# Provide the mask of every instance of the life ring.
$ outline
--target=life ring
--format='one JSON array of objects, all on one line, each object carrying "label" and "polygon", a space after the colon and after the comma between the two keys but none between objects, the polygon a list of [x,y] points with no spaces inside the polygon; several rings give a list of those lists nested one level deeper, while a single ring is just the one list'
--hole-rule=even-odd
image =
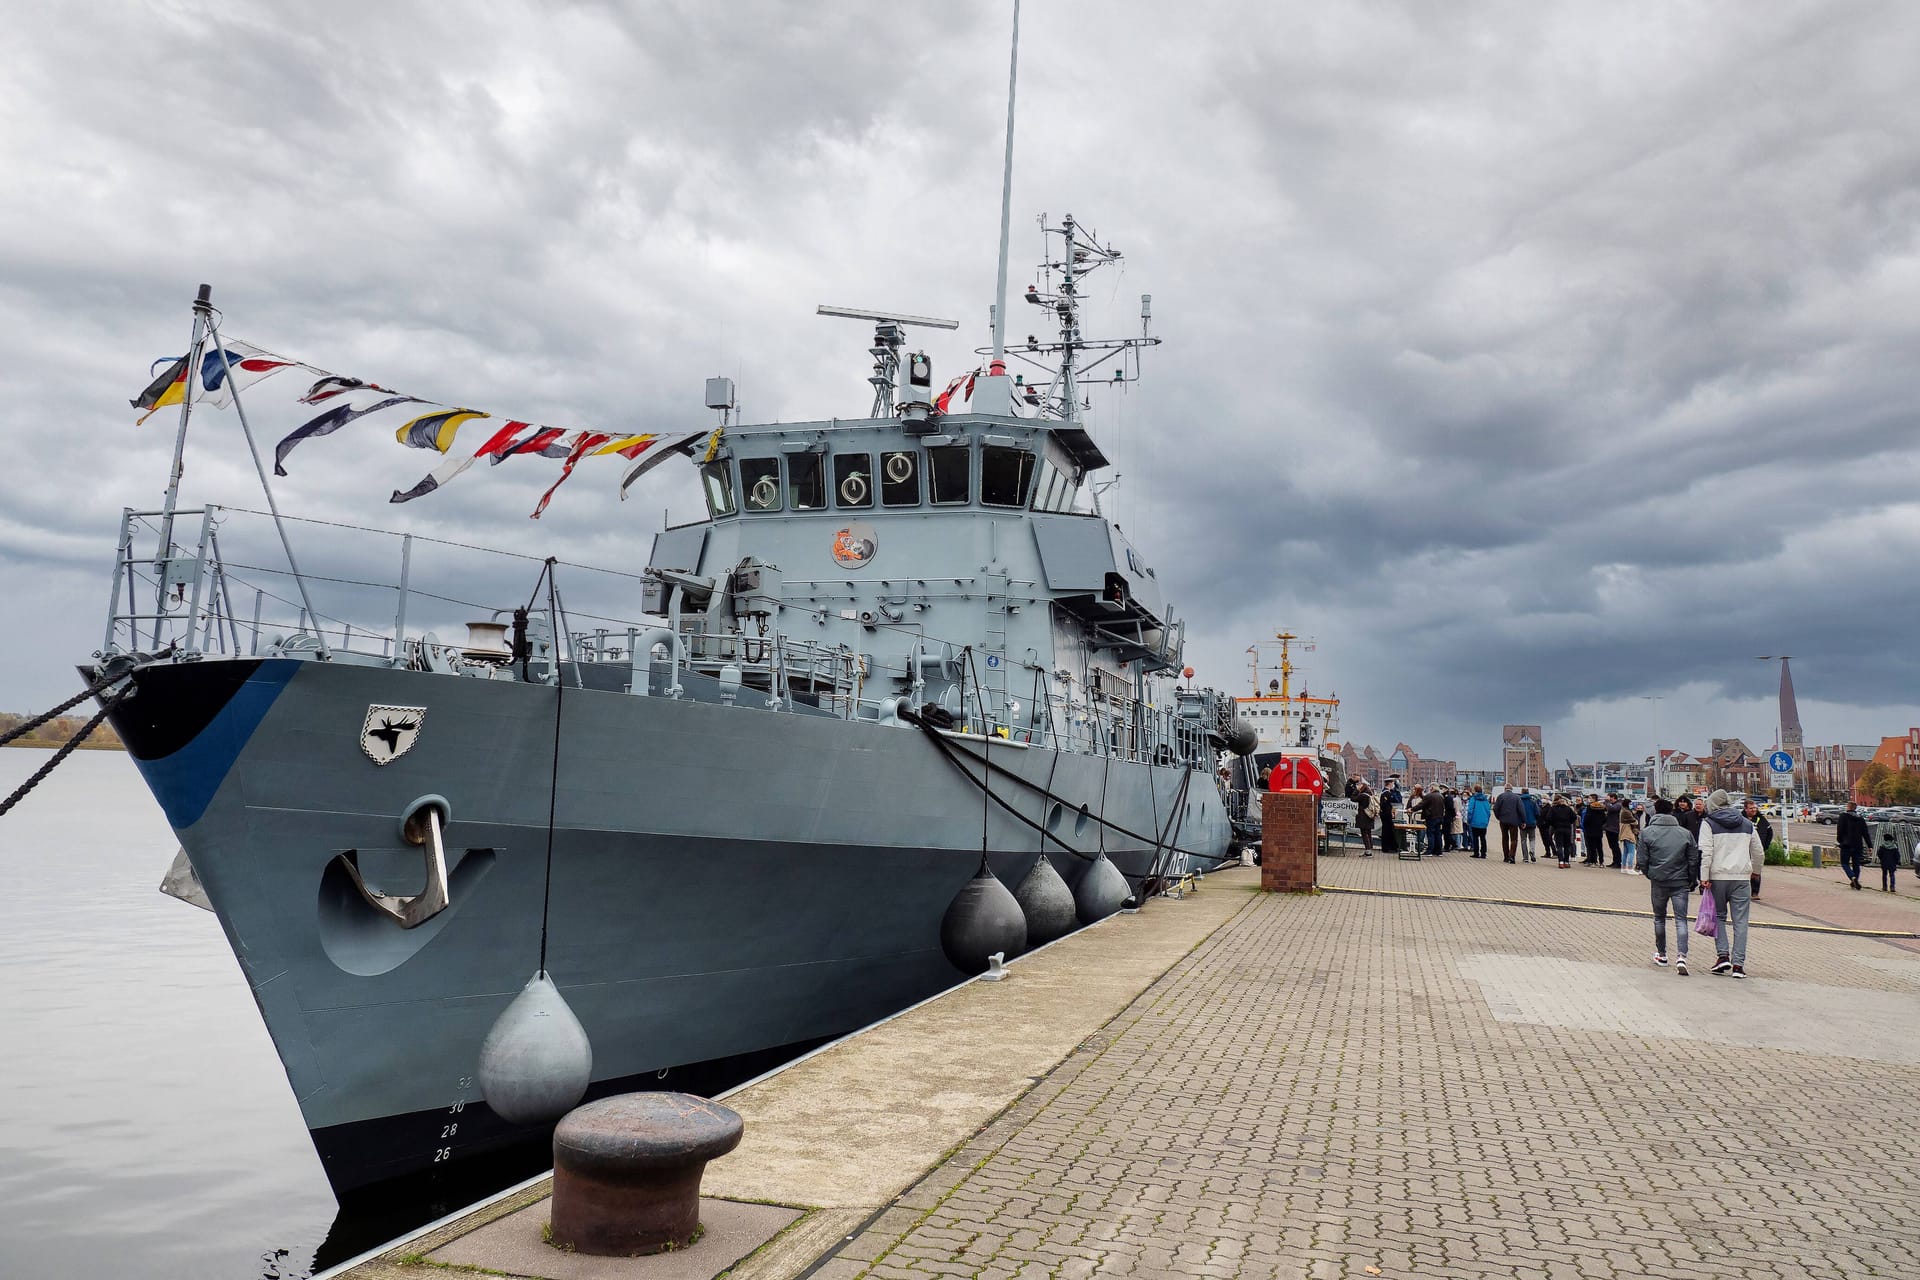
[{"label": "life ring", "polygon": [[906,453],[894,453],[888,455],[885,461],[885,474],[888,480],[898,484],[907,480],[913,475],[913,460],[911,455]]},{"label": "life ring", "polygon": [[862,506],[866,504],[869,490],[864,474],[856,472],[845,477],[840,484],[839,492],[842,502],[850,506]]},{"label": "life ring", "polygon": [[778,497],[778,488],[777,483],[772,476],[762,476],[755,482],[750,491],[749,497],[750,505],[763,510],[772,508]]}]

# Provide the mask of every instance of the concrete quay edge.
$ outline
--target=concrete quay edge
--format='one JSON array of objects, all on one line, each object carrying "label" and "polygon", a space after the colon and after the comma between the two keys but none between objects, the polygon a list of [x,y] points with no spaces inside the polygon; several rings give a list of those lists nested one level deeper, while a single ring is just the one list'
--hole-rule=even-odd
[{"label": "concrete quay edge", "polygon": [[[1258,871],[1230,867],[1207,877],[1198,893],[1150,901],[1143,911],[1116,915],[1009,962],[1007,982],[970,979],[718,1096],[747,1119],[747,1138],[736,1152],[710,1166],[702,1190],[706,1198],[785,1205],[802,1211],[799,1219],[724,1273],[736,1280],[791,1280],[815,1270],[868,1225],[894,1211],[920,1181],[1020,1101],[1197,947],[1258,899]],[[535,1177],[321,1273],[313,1280],[417,1280],[434,1251],[551,1195],[551,1173]],[[652,1258],[617,1262],[622,1274],[645,1278]]]}]

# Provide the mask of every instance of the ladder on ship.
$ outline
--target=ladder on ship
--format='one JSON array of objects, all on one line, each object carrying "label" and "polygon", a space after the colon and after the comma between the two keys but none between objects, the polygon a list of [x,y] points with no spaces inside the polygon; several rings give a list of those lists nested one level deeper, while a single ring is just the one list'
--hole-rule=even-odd
[{"label": "ladder on ship", "polygon": [[1006,726],[1010,735],[1014,732],[1013,717],[1009,714],[1007,638],[1007,621],[1010,604],[1010,575],[1003,573],[991,576],[986,598],[982,651],[978,672],[985,718],[988,723],[982,727],[982,732],[991,732],[991,726],[996,720]]}]

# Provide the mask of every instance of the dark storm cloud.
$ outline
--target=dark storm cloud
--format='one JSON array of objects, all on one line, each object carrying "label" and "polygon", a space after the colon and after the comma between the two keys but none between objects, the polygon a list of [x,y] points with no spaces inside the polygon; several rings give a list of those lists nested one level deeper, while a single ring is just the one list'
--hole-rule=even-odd
[{"label": "dark storm cloud", "polygon": [[[1667,741],[1766,732],[1764,652],[1796,652],[1810,738],[1858,740],[1920,715],[1909,661],[1920,516],[1910,366],[1920,343],[1920,142],[1908,122],[1920,19],[1901,4],[1488,4],[1201,5],[1172,25],[1158,6],[1037,3],[1026,8],[1012,278],[1036,256],[1035,211],[1079,212],[1127,253],[1126,270],[1096,277],[1100,329],[1131,330],[1144,291],[1166,336],[1136,391],[1100,394],[1094,426],[1124,479],[1106,497],[1191,621],[1191,658],[1214,683],[1238,683],[1244,645],[1284,624],[1320,636],[1307,678],[1344,696],[1352,735],[1491,764],[1500,721],[1546,722],[1556,756],[1643,752],[1647,695],[1661,694]],[[764,5],[332,6],[325,21],[205,4],[130,6],[22,28],[1,90],[0,323],[10,354],[0,421],[17,463],[0,472],[0,568],[15,615],[39,623],[0,673],[0,708],[52,702],[93,644],[118,509],[157,503],[173,431],[168,414],[133,429],[123,406],[151,360],[181,349],[193,284],[212,280],[234,336],[425,396],[563,424],[646,430],[699,427],[702,376],[737,375],[749,416],[795,420],[862,410],[865,333],[809,314],[822,300],[955,316],[965,327],[927,342],[941,371],[971,366],[992,282],[1007,20],[1000,5],[911,7],[888,16]],[[433,457],[345,432],[295,454],[281,501],[301,513],[609,565],[636,564],[662,514],[696,509],[685,468],[664,468],[621,505],[607,468],[576,475],[538,526],[525,520],[552,464],[476,468],[446,492],[397,509],[383,499],[431,468]],[[188,448],[190,493],[260,506],[232,415],[209,413]],[[382,582],[394,576],[390,545],[295,527],[315,571]],[[437,557],[448,595],[489,603],[531,584]],[[265,446],[298,421],[286,387],[266,382],[249,402]],[[577,590],[612,617],[635,607],[612,578]],[[339,603],[362,626],[385,606]]]}]

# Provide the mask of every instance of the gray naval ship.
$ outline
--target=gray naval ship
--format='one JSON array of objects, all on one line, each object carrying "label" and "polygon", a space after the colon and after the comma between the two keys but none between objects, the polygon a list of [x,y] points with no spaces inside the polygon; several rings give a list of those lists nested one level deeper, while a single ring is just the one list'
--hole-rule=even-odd
[{"label": "gray naval ship", "polygon": [[[1109,359],[1123,381],[1149,336],[1092,341],[1080,332],[1085,273],[1119,257],[1069,218],[1049,228],[1051,265],[1027,297],[1059,330],[1004,352],[1004,303],[994,310],[993,362],[943,397],[925,354],[905,349],[910,317],[835,310],[874,321],[871,407],[865,417],[758,426],[731,422],[732,387],[708,383],[723,426],[683,454],[700,471],[706,518],[658,533],[631,605],[646,620],[623,635],[573,627],[549,561],[526,606],[476,621],[457,644],[407,631],[405,576],[394,626],[329,638],[314,619],[280,632],[241,619],[219,551],[218,508],[166,509],[157,554],[133,548],[144,513],[127,512],[105,646],[83,673],[111,684],[110,715],[182,847],[173,874],[218,915],[280,1056],[328,1177],[340,1194],[539,1136],[580,1096],[732,1079],[911,1005],[990,963],[1132,904],[1237,852],[1217,772],[1222,752],[1254,745],[1228,694],[1181,685],[1184,634],[1154,569],[1102,509],[1093,480],[1108,462],[1080,418],[1093,367]],[[516,1009],[561,1038],[571,1022],[591,1065],[490,1061]],[[1005,372],[1008,358],[1051,371],[1031,383]],[[526,594],[532,571],[502,592]]]}]

